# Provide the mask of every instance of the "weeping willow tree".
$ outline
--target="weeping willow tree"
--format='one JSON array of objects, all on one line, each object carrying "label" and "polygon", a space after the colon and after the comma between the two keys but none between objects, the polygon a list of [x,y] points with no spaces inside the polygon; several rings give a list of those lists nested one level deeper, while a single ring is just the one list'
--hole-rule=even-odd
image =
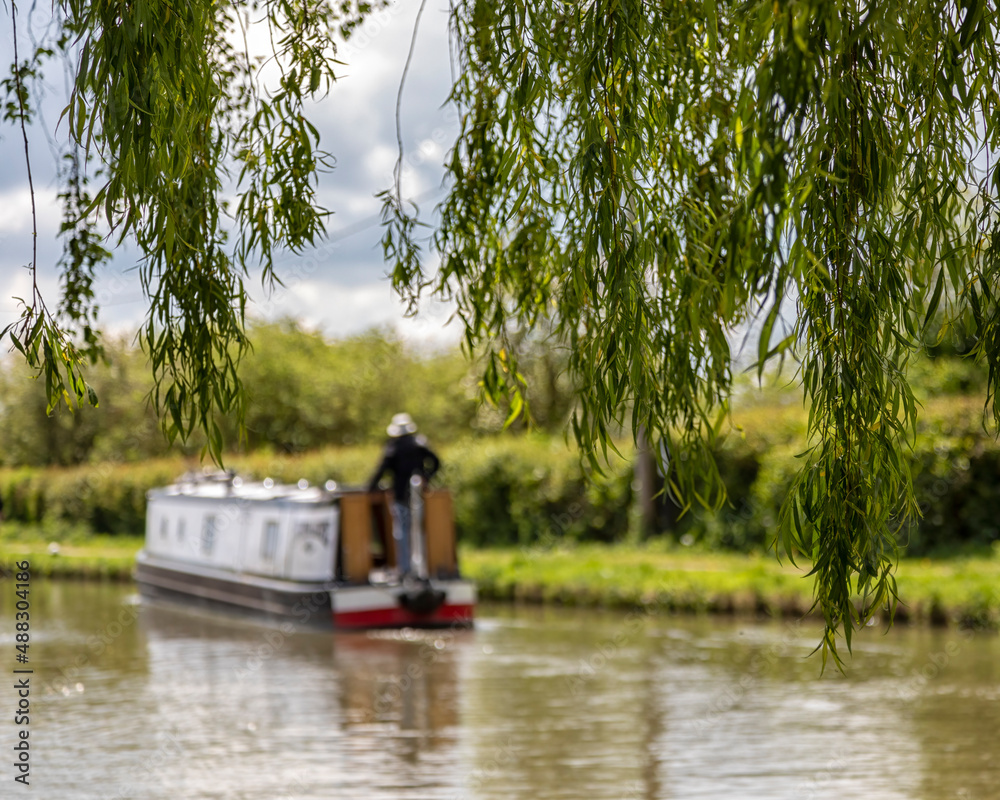
[{"label": "weeping willow tree", "polygon": [[[263,0],[247,3],[206,0],[56,0],[52,7],[57,35],[20,59],[17,3],[10,4],[15,62],[5,83],[4,117],[18,126],[28,154],[28,124],[36,110],[32,93],[46,59],[58,52],[71,66],[73,92],[59,122],[68,128],[64,234],[63,291],[59,307],[50,311],[35,282],[19,322],[2,333],[44,377],[51,405],[97,401],[84,376],[85,364],[99,355],[93,285],[96,268],[107,256],[94,229],[99,218],[117,243],[132,240],[142,254],[138,272],[150,307],[139,337],[151,361],[155,385],[152,398],[170,441],[204,430],[212,458],[221,459],[222,437],[218,414],[243,415],[243,394],[237,367],[248,346],[245,331],[246,278],[251,268],[260,268],[265,285],[281,281],[272,268],[272,256],[279,248],[298,252],[318,242],[329,213],[317,200],[317,175],[332,166],[332,156],[319,147],[319,132],[304,113],[308,102],[323,98],[336,78],[335,39],[348,34],[373,7],[364,0]],[[248,38],[263,36],[270,42],[267,56],[255,55]]]},{"label": "weeping willow tree", "polygon": [[554,320],[581,392],[572,430],[587,453],[598,452],[618,425],[658,432],[667,446],[671,487],[684,502],[722,503],[724,493],[710,452],[726,416],[733,379],[729,332],[759,320],[758,371],[773,359],[794,358],[809,408],[810,443],[779,519],[785,550],[806,555],[816,577],[816,598],[826,620],[823,659],[879,609],[894,606],[895,530],[917,512],[906,455],[918,413],[904,367],[943,300],[953,314],[968,306],[978,326],[979,350],[997,383],[997,173],[989,155],[998,138],[996,13],[983,2],[707,2],[603,0],[583,4],[471,0],[458,4],[451,19],[462,60],[452,98],[463,111],[461,131],[447,166],[451,188],[430,244],[442,257],[438,273],[424,277],[413,212],[397,196],[386,196],[386,245],[400,292],[425,286],[456,303],[470,347],[492,347],[485,385],[494,397],[509,396],[516,410],[522,386],[506,331]]},{"label": "weeping willow tree", "polygon": [[[429,292],[455,303],[469,350],[486,349],[485,392],[522,413],[524,383],[510,339],[540,329],[570,353],[567,370],[579,391],[572,432],[595,461],[621,427],[661,438],[672,491],[686,503],[722,504],[725,495],[711,453],[726,420],[733,376],[729,333],[757,319],[759,371],[774,359],[793,359],[808,403],[810,442],[779,521],[786,552],[804,554],[815,572],[817,604],[826,618],[823,658],[894,598],[895,529],[917,513],[906,456],[918,412],[904,372],[931,316],[970,313],[993,388],[1000,363],[998,211],[1000,179],[991,156],[999,137],[997,11],[984,1],[736,0],[592,0],[578,3],[513,0],[453,0],[452,37],[460,63],[451,99],[460,108],[460,130],[446,165],[449,191],[429,236],[397,180],[384,196],[384,245],[398,291],[415,305]],[[56,0],[65,50],[74,65],[74,93],[66,113],[74,152],[101,165],[92,197],[76,184],[70,230],[97,209],[118,238],[133,237],[145,255],[141,270],[151,309],[143,333],[158,387],[154,397],[171,437],[214,426],[213,415],[240,411],[239,357],[245,347],[243,278],[259,265],[270,278],[273,251],[306,248],[322,235],[325,212],[316,202],[316,176],[329,162],[304,111],[335,80],[335,38],[349,33],[372,6],[316,0],[261,0],[255,3],[147,0]],[[49,314],[37,294],[7,336],[46,375],[52,399],[85,400],[79,328],[89,319],[85,296],[88,261],[77,256],[66,263],[67,312]],[[240,44],[249,12],[262,17],[272,32],[271,87],[262,87],[263,69]],[[15,63],[6,115],[21,124],[29,114],[34,56]],[[440,256],[439,270],[424,272],[428,249]],[[227,209],[222,189],[232,184],[236,203]]]}]

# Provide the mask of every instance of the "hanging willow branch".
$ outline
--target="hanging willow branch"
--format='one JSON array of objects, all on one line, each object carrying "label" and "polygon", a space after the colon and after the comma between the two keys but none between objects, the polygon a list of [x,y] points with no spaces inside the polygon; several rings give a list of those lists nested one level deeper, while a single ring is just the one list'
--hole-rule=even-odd
[{"label": "hanging willow branch", "polygon": [[[996,170],[979,183],[975,155],[1000,137],[996,87],[997,11],[981,0],[955,6],[942,2],[707,2],[603,0],[580,4],[528,3],[518,0],[467,0],[454,10],[455,45],[463,60],[452,98],[464,111],[461,130],[447,166],[451,187],[433,244],[442,259],[433,290],[457,303],[469,343],[493,353],[483,383],[492,398],[517,403],[520,391],[504,338],[510,325],[527,330],[555,318],[557,338],[571,349],[570,372],[580,391],[573,429],[585,452],[597,455],[619,427],[656,431],[667,446],[670,487],[683,501],[719,505],[725,493],[710,453],[725,419],[732,382],[727,333],[764,308],[758,370],[773,358],[796,357],[810,415],[810,442],[776,531],[788,553],[807,559],[816,577],[816,603],[827,621],[822,653],[836,655],[836,633],[847,636],[894,600],[895,531],[917,512],[905,456],[918,412],[904,368],[942,297],[973,304],[995,387],[1000,361],[1000,318],[997,311]],[[407,293],[424,281],[402,223],[387,230],[395,252],[410,254],[396,269],[397,287]],[[776,342],[782,314],[794,304],[794,333]]]},{"label": "hanging willow branch", "polygon": [[[271,259],[283,247],[296,252],[315,244],[324,233],[328,211],[319,204],[316,192],[318,173],[332,168],[332,156],[319,148],[319,132],[306,116],[307,103],[323,98],[336,78],[334,38],[345,35],[374,7],[372,3],[283,0],[204,2],[59,0],[53,4],[60,54],[72,62],[73,90],[63,117],[74,158],[96,161],[100,176],[85,204],[69,203],[78,214],[63,230],[85,231],[99,215],[118,243],[130,239],[143,254],[137,269],[150,307],[139,337],[151,361],[155,386],[151,396],[169,440],[203,431],[211,458],[221,460],[223,443],[217,416],[228,413],[242,419],[244,398],[237,367],[248,346],[245,334],[246,277],[250,268],[260,266],[265,283],[276,282]],[[52,319],[39,295],[27,304],[22,322],[3,332],[45,376],[51,404],[60,396],[70,405],[95,399],[81,377],[87,351],[71,344],[86,339],[91,315]],[[248,24],[268,27],[274,50],[263,63],[242,48]],[[62,308],[80,309],[91,282],[66,279]],[[236,203],[231,211],[225,202],[235,185]],[[82,197],[70,187],[66,196]],[[15,78],[24,71],[15,63]],[[28,267],[37,276],[35,259]]]},{"label": "hanging willow branch", "polygon": [[[460,133],[446,165],[449,189],[432,242],[442,265],[434,275],[424,272],[418,219],[397,186],[384,194],[385,245],[398,291],[414,305],[427,288],[456,304],[468,346],[490,354],[482,382],[488,395],[521,411],[523,385],[513,344],[539,329],[570,353],[569,370],[579,393],[572,431],[595,464],[622,427],[660,438],[672,493],[686,502],[718,506],[726,498],[711,452],[726,420],[732,380],[728,333],[763,310],[758,365],[794,357],[810,414],[810,442],[776,531],[789,553],[808,560],[816,577],[816,601],[826,620],[823,657],[894,598],[895,529],[916,513],[906,454],[918,411],[906,380],[906,362],[938,308],[972,315],[979,356],[989,365],[992,409],[1000,413],[1000,173],[979,154],[1000,147],[996,8],[983,0],[764,0],[529,2],[525,0],[455,0],[450,23],[459,64],[451,98],[461,110]],[[372,6],[321,0],[58,2],[61,32],[75,61],[75,90],[65,117],[75,144],[103,170],[82,216],[98,212],[118,237],[135,240],[144,254],[140,270],[151,308],[142,333],[156,379],[155,399],[170,437],[206,430],[212,456],[222,455],[215,415],[243,408],[237,368],[244,349],[244,279],[254,265],[271,281],[274,251],[306,249],[323,234],[327,212],[317,203],[316,176],[331,164],[305,111],[335,80],[333,34],[348,33]],[[85,396],[87,390],[35,326],[15,342],[51,374],[50,395]],[[275,54],[264,68],[238,47],[249,15],[269,26]],[[227,240],[222,187],[236,180],[233,242]]]}]

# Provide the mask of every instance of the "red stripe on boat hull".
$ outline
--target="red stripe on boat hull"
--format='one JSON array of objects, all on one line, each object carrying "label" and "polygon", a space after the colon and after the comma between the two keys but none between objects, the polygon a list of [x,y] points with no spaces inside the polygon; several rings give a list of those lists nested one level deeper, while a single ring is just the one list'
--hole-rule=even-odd
[{"label": "red stripe on boat hull", "polygon": [[474,605],[445,604],[429,614],[416,614],[401,607],[396,607],[337,613],[333,613],[333,623],[336,628],[341,629],[396,627],[444,627],[463,624],[472,625]]}]

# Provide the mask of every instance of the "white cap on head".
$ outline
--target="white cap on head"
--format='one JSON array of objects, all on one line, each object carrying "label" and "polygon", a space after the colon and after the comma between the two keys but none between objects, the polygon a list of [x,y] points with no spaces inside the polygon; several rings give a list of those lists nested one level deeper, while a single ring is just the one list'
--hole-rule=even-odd
[{"label": "white cap on head", "polygon": [[389,436],[394,438],[417,432],[417,427],[408,413],[401,413],[393,416],[391,424],[387,428],[387,432]]}]

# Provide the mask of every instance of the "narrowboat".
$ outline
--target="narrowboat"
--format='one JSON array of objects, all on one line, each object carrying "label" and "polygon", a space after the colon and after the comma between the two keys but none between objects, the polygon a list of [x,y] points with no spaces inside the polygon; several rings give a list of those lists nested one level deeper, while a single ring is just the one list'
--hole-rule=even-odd
[{"label": "narrowboat", "polygon": [[461,577],[458,567],[450,492],[442,489],[412,491],[412,574],[399,580],[387,494],[339,487],[331,481],[320,487],[301,481],[296,485],[246,481],[231,473],[187,474],[172,485],[148,492],[145,543],[137,558],[136,578],[142,597],[179,601],[337,629],[471,626],[476,602],[475,586]]}]

